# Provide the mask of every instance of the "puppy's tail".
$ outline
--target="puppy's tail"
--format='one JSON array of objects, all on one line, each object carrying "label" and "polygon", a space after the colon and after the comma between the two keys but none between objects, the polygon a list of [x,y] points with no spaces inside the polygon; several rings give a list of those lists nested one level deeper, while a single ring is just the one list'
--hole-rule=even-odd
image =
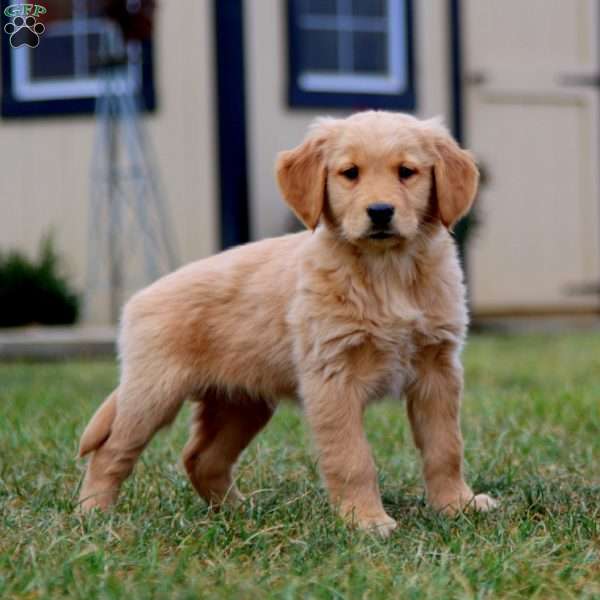
[{"label": "puppy's tail", "polygon": [[83,457],[90,452],[99,448],[109,437],[116,414],[117,407],[116,405],[118,388],[112,392],[96,412],[82,434],[79,447],[79,457]]}]

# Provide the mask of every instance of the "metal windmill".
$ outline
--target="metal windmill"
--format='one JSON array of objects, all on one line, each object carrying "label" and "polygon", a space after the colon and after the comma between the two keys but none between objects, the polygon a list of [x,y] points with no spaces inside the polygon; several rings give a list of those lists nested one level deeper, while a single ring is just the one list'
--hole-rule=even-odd
[{"label": "metal windmill", "polygon": [[101,38],[98,66],[102,86],[96,104],[96,132],[91,171],[91,199],[89,229],[87,307],[102,293],[108,293],[111,322],[117,323],[125,292],[147,283],[172,270],[179,264],[177,249],[164,196],[161,190],[156,162],[140,113],[139,89],[141,52],[140,41],[151,34],[153,2],[136,1],[138,19],[126,0],[103,1],[104,13],[107,17],[105,34]]}]

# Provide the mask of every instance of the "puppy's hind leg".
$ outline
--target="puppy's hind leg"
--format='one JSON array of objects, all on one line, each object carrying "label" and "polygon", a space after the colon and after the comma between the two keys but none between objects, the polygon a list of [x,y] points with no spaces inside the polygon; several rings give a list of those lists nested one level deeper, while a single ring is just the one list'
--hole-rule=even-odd
[{"label": "puppy's hind leg", "polygon": [[116,502],[122,482],[129,476],[137,459],[154,434],[161,428],[171,423],[178,412],[186,395],[186,391],[181,384],[168,384],[164,381],[145,381],[141,378],[135,379],[128,377],[100,408],[86,429],[82,437],[80,447],[80,457],[92,452],[80,493],[80,506],[86,512],[96,507],[106,509]]},{"label": "puppy's hind leg", "polygon": [[196,491],[208,502],[218,506],[226,503],[234,505],[243,499],[233,482],[233,469],[236,461],[245,448],[270,419],[274,410],[270,404],[262,399],[238,398],[233,399],[221,394],[211,393],[203,396],[197,405],[190,437],[183,453],[183,461],[189,477]]}]

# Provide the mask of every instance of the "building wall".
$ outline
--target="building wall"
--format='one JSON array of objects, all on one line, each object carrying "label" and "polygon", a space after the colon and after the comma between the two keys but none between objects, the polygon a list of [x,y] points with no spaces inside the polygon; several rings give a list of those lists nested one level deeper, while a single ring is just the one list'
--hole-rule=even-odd
[{"label": "building wall", "polygon": [[[157,112],[147,118],[162,181],[172,217],[182,263],[213,253],[218,247],[218,205],[216,137],[216,100],[214,96],[213,24],[210,0],[164,0],[159,3],[155,53],[155,77],[159,106]],[[89,182],[95,126],[93,116],[44,119],[0,120],[0,249],[17,248],[32,254],[36,251],[41,237],[50,230],[54,232],[57,245],[78,288],[82,290],[86,280],[88,237]],[[85,316],[88,321],[102,322],[108,319],[108,304],[101,294]],[[193,35],[181,35],[193,23]]]},{"label": "building wall", "polygon": [[[249,182],[251,203],[251,232],[255,239],[281,234],[295,222],[290,212],[282,201],[274,179],[274,163],[276,154],[282,150],[291,148],[300,143],[310,122],[318,115],[343,116],[349,112],[289,107],[287,101],[287,20],[284,0],[244,0],[246,64],[246,79],[249,157]],[[415,50],[418,115],[424,117],[439,115],[449,119],[450,94],[447,3],[436,0],[415,0]]]},{"label": "building wall", "polygon": [[[595,298],[568,297],[564,291],[569,285],[596,281],[598,271],[598,211],[597,150],[592,132],[597,130],[598,102],[595,93],[588,90],[530,90],[535,78],[527,75],[525,89],[518,78],[520,42],[485,54],[495,38],[485,32],[486,21],[473,9],[479,2],[465,2],[464,34],[467,75],[478,70],[512,77],[502,87],[467,83],[466,140],[489,170],[492,178],[479,198],[481,223],[471,248],[471,287],[476,311],[499,310],[596,307]],[[155,59],[159,111],[147,117],[183,263],[211,254],[219,249],[216,114],[212,0],[162,0],[159,4]],[[95,129],[93,116],[0,121],[0,250],[15,248],[34,254],[43,235],[52,229],[68,270],[80,290],[84,290],[88,260],[89,175]],[[299,144],[309,123],[322,113],[343,116],[347,112],[289,107],[287,101],[287,23],[284,0],[244,0],[248,163],[251,230],[254,239],[277,235],[293,227],[294,219],[280,197],[272,169],[277,152]],[[449,115],[451,99],[447,3],[436,0],[415,0],[415,51],[418,116]],[[553,2],[553,12],[547,10],[545,31],[570,26],[569,31],[587,31],[583,25],[595,22],[592,0],[581,0],[577,19],[565,20],[563,3]],[[538,177],[528,177],[518,162],[507,164],[516,134],[534,142]],[[556,165],[564,165],[562,148],[567,140],[573,148],[569,172],[582,168],[579,188],[560,176],[566,169],[545,166],[556,153]],[[492,0],[484,12],[491,30],[513,31],[512,11],[503,11],[491,18]],[[85,319],[103,323],[109,318],[106,294],[99,293]],[[532,117],[545,102],[567,116],[554,117],[552,113],[543,127]],[[560,73],[595,68],[585,57],[598,56],[593,45],[577,65],[566,64]],[[578,211],[568,211],[569,221],[558,213],[576,190]],[[522,37],[543,50],[547,42],[523,31]],[[504,118],[508,98],[520,116],[518,120]],[[542,212],[538,207],[547,205],[547,197],[555,198],[556,212]],[[539,194],[541,180],[548,186],[546,195]],[[585,37],[579,34],[573,37],[573,48]],[[537,130],[549,133],[542,145]],[[194,35],[181,35],[192,23]],[[536,217],[541,214],[548,215],[545,222]],[[495,62],[482,60],[489,54]]]}]

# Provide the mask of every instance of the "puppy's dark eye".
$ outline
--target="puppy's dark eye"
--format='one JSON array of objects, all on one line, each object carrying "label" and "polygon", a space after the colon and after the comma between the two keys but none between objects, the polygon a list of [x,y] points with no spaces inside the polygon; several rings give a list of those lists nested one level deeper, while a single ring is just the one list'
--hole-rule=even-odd
[{"label": "puppy's dark eye", "polygon": [[408,179],[411,177],[416,174],[416,170],[410,168],[405,166],[400,166],[398,171],[400,180],[404,180]]},{"label": "puppy's dark eye", "polygon": [[351,167],[341,172],[342,175],[347,179],[352,181],[357,179],[359,174],[359,172],[358,167],[354,166]]}]

